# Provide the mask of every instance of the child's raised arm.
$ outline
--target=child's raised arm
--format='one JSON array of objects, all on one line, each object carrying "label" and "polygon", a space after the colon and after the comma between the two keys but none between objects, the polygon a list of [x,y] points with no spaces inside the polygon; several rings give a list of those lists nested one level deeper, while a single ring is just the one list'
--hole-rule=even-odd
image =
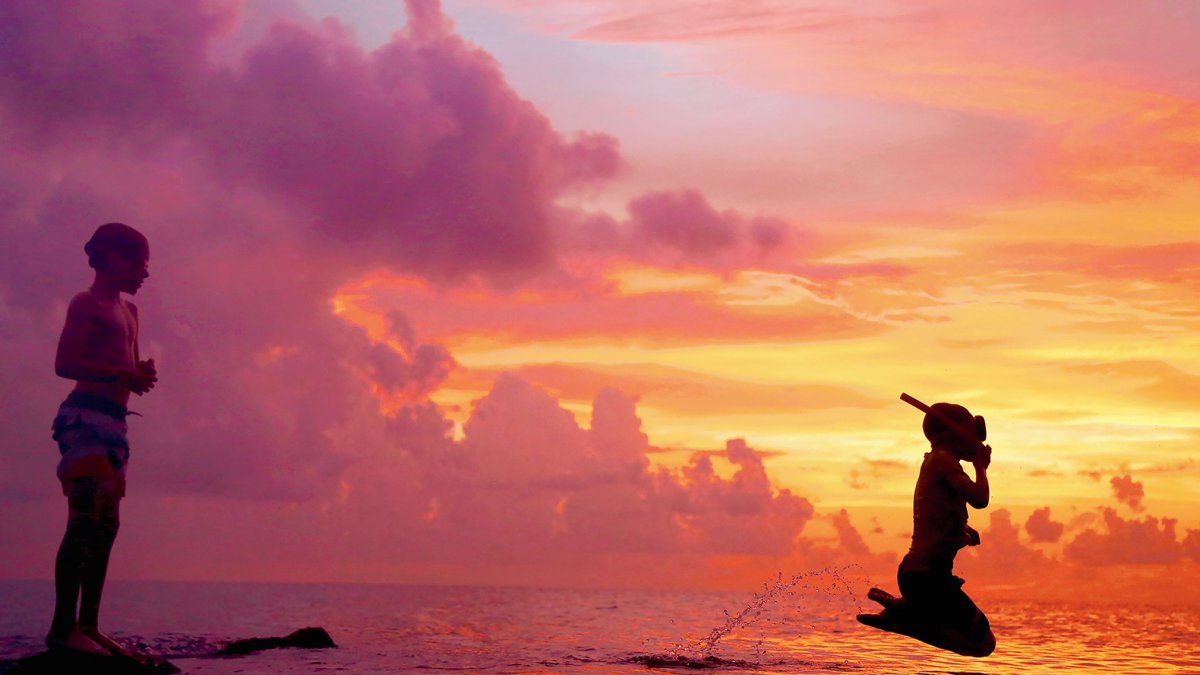
[{"label": "child's raised arm", "polygon": [[989,445],[982,445],[982,451],[978,452],[972,462],[975,468],[976,476],[974,482],[962,471],[957,471],[951,474],[948,479],[950,484],[954,489],[968,504],[977,509],[986,508],[990,500],[990,488],[987,476],[986,469],[990,463],[991,449]]}]

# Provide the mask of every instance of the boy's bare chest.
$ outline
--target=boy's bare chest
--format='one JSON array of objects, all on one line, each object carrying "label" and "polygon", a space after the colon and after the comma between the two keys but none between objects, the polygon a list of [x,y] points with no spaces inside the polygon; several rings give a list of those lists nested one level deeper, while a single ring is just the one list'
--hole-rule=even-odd
[{"label": "boy's bare chest", "polygon": [[93,347],[107,351],[117,349],[123,352],[131,352],[137,333],[137,320],[131,311],[122,302],[111,305],[101,305],[94,307],[89,320],[89,331],[90,341],[94,341]]}]

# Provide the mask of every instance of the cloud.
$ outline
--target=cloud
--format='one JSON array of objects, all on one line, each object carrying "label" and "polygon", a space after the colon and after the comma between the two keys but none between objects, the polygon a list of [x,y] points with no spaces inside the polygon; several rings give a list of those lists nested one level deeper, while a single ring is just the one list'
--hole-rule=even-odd
[{"label": "cloud", "polygon": [[578,32],[576,38],[601,41],[650,41],[699,40],[765,32],[773,33],[819,29],[842,22],[842,18],[832,12],[806,7],[796,9],[762,6],[739,6],[732,3],[708,3],[701,5],[648,2],[646,9],[598,23]]},{"label": "cloud", "polygon": [[905,470],[911,468],[908,464],[896,460],[878,459],[862,459],[856,467],[851,468],[844,480],[847,485],[856,490],[870,489],[876,481],[883,477],[901,470]]},{"label": "cloud", "polygon": [[[548,394],[516,378],[499,377],[456,438],[454,426],[430,399],[457,365],[444,345],[419,340],[407,313],[384,313],[381,330],[370,335],[331,312],[331,297],[348,278],[378,266],[442,284],[477,275],[498,286],[518,282],[552,267],[561,248],[558,199],[573,189],[612,177],[622,164],[614,138],[601,134],[564,135],[509,86],[496,60],[457,35],[435,1],[408,2],[409,24],[381,48],[366,52],[337,20],[313,21],[293,13],[245,33],[238,2],[15,2],[0,6],[0,115],[9,133],[0,167],[0,230],[14,256],[0,273],[0,343],[5,348],[4,381],[31,383],[0,393],[2,407],[22,414],[2,428],[6,438],[51,452],[5,456],[0,493],[5,500],[35,499],[48,488],[29,480],[54,459],[45,425],[69,384],[48,376],[66,299],[88,283],[80,245],[98,223],[121,219],[147,232],[152,245],[151,281],[136,299],[141,308],[143,352],[157,359],[163,381],[149,396],[134,400],[131,494],[327,505],[363,498],[379,507],[430,532],[457,518],[471,534],[498,523],[497,546],[514,523],[487,520],[478,514],[504,514],[505,485],[532,492],[519,500],[534,529],[549,521],[556,536],[588,541],[583,523],[613,529],[600,543],[621,549],[787,550],[813,512],[808,500],[771,487],[760,457],[742,442],[714,452],[738,468],[730,481],[717,476],[710,459],[697,455],[683,473],[649,469],[648,446],[631,400],[602,388],[587,431]],[[650,238],[686,256],[713,254],[711,229],[727,234],[735,247],[773,250],[784,236],[781,222],[715,210],[699,192],[649,195],[636,209]],[[673,222],[691,214],[701,216],[697,246]],[[477,487],[497,500],[472,513],[464,486]],[[388,490],[371,483],[379,466],[406,476]],[[641,537],[621,533],[635,512],[647,523]],[[623,523],[605,521],[612,503],[633,509]],[[732,537],[749,522],[763,525],[753,537]],[[501,306],[498,322],[514,318]]]},{"label": "cloud", "polygon": [[234,3],[42,3],[23,0],[4,4],[6,38],[0,61],[0,104],[22,138],[35,147],[96,147],[154,158],[173,145],[170,155],[198,161],[230,190],[251,186],[293,208],[323,242],[353,251],[358,263],[393,264],[438,279],[457,280],[476,272],[507,283],[551,266],[556,250],[552,221],[555,200],[569,188],[613,176],[620,162],[614,138],[586,133],[567,138],[553,129],[544,115],[510,89],[495,59],[454,33],[436,1],[411,0],[409,25],[379,50],[365,52],[335,19],[308,26],[281,18],[228,68],[210,61],[205,51],[238,15]]},{"label": "cloud", "polygon": [[421,402],[439,387],[457,364],[444,347],[436,344],[418,344],[411,323],[402,312],[393,311],[387,314],[387,332],[384,336],[384,340],[373,345],[367,359],[365,375],[377,388],[377,395],[389,400],[413,403]]},{"label": "cloud", "polygon": [[1182,555],[1193,560],[1200,561],[1200,529],[1189,529],[1181,545],[1182,551]]},{"label": "cloud", "polygon": [[[447,377],[455,362],[441,344],[418,344],[405,316],[390,315],[388,333],[375,342],[331,314],[329,299],[347,278],[380,264],[443,282],[478,274],[500,285],[529,277],[553,264],[559,244],[552,224],[558,198],[574,187],[612,176],[621,161],[612,137],[590,134],[565,137],[508,85],[495,59],[455,34],[436,2],[410,1],[408,26],[376,51],[365,52],[337,21],[279,18],[253,37],[238,36],[243,51],[212,56],[237,29],[239,4],[231,2],[15,2],[0,7],[0,114],[9,132],[0,166],[0,229],[13,256],[0,275],[5,344],[16,357],[6,367],[6,381],[31,382],[29,389],[2,394],[6,409],[38,409],[49,417],[67,385],[46,376],[66,299],[88,283],[80,247],[97,223],[126,220],[150,235],[153,277],[136,301],[142,306],[144,351],[158,358],[163,386],[134,404],[147,418],[134,421],[135,479],[154,490],[272,499],[317,499],[335,493],[348,468],[376,450],[388,429],[426,439],[447,425],[426,397]],[[43,437],[22,424],[3,431],[32,445]],[[17,477],[38,469],[33,455],[13,459]],[[6,495],[30,495],[24,479],[0,483]],[[369,410],[381,407],[394,417],[371,419]]]},{"label": "cloud", "polygon": [[728,249],[744,246],[753,249],[768,251],[780,245],[788,233],[788,225],[781,220],[761,217],[746,220],[733,210],[718,211],[696,190],[648,192],[631,200],[627,207],[635,240],[644,245],[663,247],[684,254],[686,258],[710,258]]},{"label": "cloud", "polygon": [[1039,570],[1047,569],[1052,563],[1042,552],[1021,542],[1019,526],[1013,522],[1011,512],[1006,509],[996,509],[990,513],[989,524],[986,530],[981,531],[981,545],[961,550],[960,556],[964,561],[968,580],[970,574],[977,573],[989,579],[1035,578]]},{"label": "cloud", "polygon": [[[441,345],[425,344],[403,331],[408,322],[400,315],[393,315],[392,343],[372,341],[361,328],[343,323],[319,300],[321,285],[306,290],[293,283],[290,291],[272,288],[299,266],[310,265],[310,252],[302,249],[289,254],[277,249],[270,259],[228,251],[193,253],[195,263],[210,270],[227,269],[235,274],[195,275],[177,271],[188,284],[169,278],[161,296],[169,306],[143,308],[143,336],[153,337],[155,343],[142,346],[157,355],[162,382],[155,391],[130,405],[146,415],[133,423],[134,455],[132,484],[143,490],[236,497],[245,499],[322,500],[337,494],[351,465],[367,461],[390,446],[381,409],[421,405],[453,368],[453,361]],[[237,327],[233,333],[217,327]]]},{"label": "cloud", "polygon": [[192,103],[204,100],[204,82],[210,73],[205,51],[212,39],[229,29],[237,17],[236,2],[187,0],[165,5],[134,0],[100,3],[82,1],[46,2],[15,0],[0,7],[0,25],[4,25],[4,38],[0,43],[0,101],[18,133],[39,145],[106,143],[110,138],[135,145],[164,140],[185,124],[196,124],[197,112]]},{"label": "cloud", "polygon": [[1000,247],[997,252],[1005,257],[1013,267],[1033,272],[1069,272],[1107,279],[1119,279],[1163,283],[1185,283],[1192,278],[1192,271],[1200,262],[1200,242],[1183,241],[1171,243],[1115,246],[1080,242],[1060,244],[1046,242],[1009,244]]},{"label": "cloud", "polygon": [[859,532],[852,524],[848,513],[845,508],[831,515],[832,523],[838,533],[839,549],[853,556],[860,556],[869,554],[870,550]]},{"label": "cloud", "polygon": [[1061,537],[1065,527],[1063,523],[1051,520],[1049,507],[1043,507],[1034,510],[1026,521],[1024,527],[1032,542],[1037,543],[1056,543]]},{"label": "cloud", "polygon": [[1128,474],[1123,476],[1115,476],[1110,479],[1110,483],[1114,495],[1118,502],[1126,505],[1134,511],[1142,511],[1144,508],[1141,502],[1145,494],[1142,483],[1134,481]]},{"label": "cloud", "polygon": [[1100,520],[1100,514],[1095,511],[1083,511],[1073,516],[1068,522],[1066,526],[1066,531],[1071,532],[1080,531],[1086,529],[1095,524]]},{"label": "cloud", "polygon": [[[731,0],[700,4],[661,0],[631,5],[615,0],[609,2],[553,3],[554,7],[575,4],[587,7],[585,26],[575,33],[581,39],[620,41],[705,41],[741,36],[748,39],[796,41],[796,34],[804,34],[804,42],[829,42],[834,46],[854,35],[871,37],[871,41],[889,49],[921,37],[916,53],[939,52],[946,56],[973,45],[978,49],[971,60],[1034,59],[1075,68],[1118,64],[1126,74],[1160,75],[1165,70],[1177,78],[1186,76],[1184,47],[1178,43],[1187,39],[1188,16],[1196,10],[1149,12],[1133,10],[1121,2],[1088,3],[1083,12],[1080,5],[1042,2],[1024,3],[1021,13],[1013,15],[1008,4],[996,2],[975,3],[968,9],[954,2],[927,2],[916,8],[846,6],[824,2],[795,6],[784,3],[741,3]],[[1065,23],[1088,27],[1077,36],[1065,40],[1055,27]],[[1158,37],[1145,47],[1146,32]],[[522,7],[538,7],[538,3],[523,2]]]},{"label": "cloud", "polygon": [[[1160,176],[1183,176],[1196,160],[1195,132],[1199,123],[1194,87],[1182,46],[1192,37],[1185,27],[1196,18],[1194,8],[1133,13],[1128,6],[1110,1],[1088,6],[1087,12],[1053,3],[1027,3],[1019,14],[1000,3],[923,3],[917,8],[847,6],[819,3],[794,7],[781,3],[710,2],[666,2],[640,3],[636,9],[621,2],[586,3],[586,24],[574,33],[580,39],[619,42],[689,42],[706,58],[699,68],[711,68],[763,88],[785,87],[804,95],[832,91],[892,103],[892,119],[902,119],[904,103],[935,109],[983,113],[996,120],[1029,122],[1029,127],[1003,147],[1029,146],[1025,153],[1008,159],[1010,174],[1031,179],[982,185],[990,194],[1019,192],[1066,193],[1092,199],[1117,199],[1156,193]],[[986,167],[971,167],[969,156],[942,161],[950,167],[940,181],[960,185],[967,176],[986,176]],[[1071,26],[1073,38],[1062,39],[1065,26]],[[807,65],[781,69],[780,63]],[[1136,45],[1157,45],[1142,52]]]},{"label": "cloud", "polygon": [[[608,554],[685,553],[756,555],[785,555],[793,550],[814,509],[808,500],[772,485],[759,454],[739,439],[730,440],[722,451],[695,452],[688,463],[678,470],[652,467],[646,455],[652,450],[631,398],[613,389],[600,390],[593,403],[590,429],[581,427],[570,413],[544,391],[513,375],[502,375],[488,394],[475,402],[461,441],[434,451],[457,453],[462,461],[449,466],[422,460],[421,490],[438,503],[438,512],[427,522],[459,551],[500,550],[523,557],[551,551]],[[716,473],[714,457],[730,463],[736,470],[726,479]],[[522,551],[512,552],[512,542],[520,541]],[[413,453],[426,458],[433,453]]]},{"label": "cloud", "polygon": [[[835,296],[840,279],[817,283],[811,291],[796,277],[730,273],[730,278],[698,271],[699,285],[688,285],[688,274],[679,270],[636,267],[629,277],[640,275],[662,278],[668,287],[636,287],[618,274],[591,270],[569,281],[553,275],[513,293],[468,284],[456,289],[431,288],[414,277],[385,273],[363,275],[343,285],[335,295],[339,304],[354,311],[346,315],[354,321],[373,322],[383,312],[371,302],[372,294],[403,307],[428,333],[453,343],[482,336],[520,348],[532,343],[575,346],[616,342],[658,346],[681,346],[703,341],[725,343],[734,340],[795,341],[813,342],[835,337],[878,335],[888,327],[872,316],[862,316]],[[684,371],[650,368],[642,375],[634,369],[618,372],[602,369],[623,388],[647,386],[667,395],[672,385],[689,392],[710,385],[725,390],[735,382],[697,382]],[[776,388],[775,393],[799,405],[819,404],[822,397],[847,406],[874,406],[880,403],[841,386],[830,385]],[[571,373],[543,368],[533,379],[546,375],[552,387],[598,389],[587,385],[587,370],[598,372],[602,368],[578,364]],[[757,402],[764,396],[741,389],[734,398],[748,395]],[[786,301],[788,311],[768,311],[780,306],[766,303]],[[547,353],[543,361],[562,361]]]},{"label": "cloud", "polygon": [[[1173,563],[1180,559],[1184,550],[1176,536],[1176,518],[1161,518],[1147,516],[1140,520],[1121,518],[1113,508],[1103,507],[1099,510],[1104,519],[1105,533],[1088,528],[1065,545],[1064,552],[1065,560],[1093,565]],[[1194,536],[1190,541],[1189,546],[1195,541]]]},{"label": "cloud", "polygon": [[[592,134],[566,138],[508,86],[495,60],[454,34],[435,2],[412,2],[409,26],[381,49],[365,53],[337,22],[279,21],[218,63],[210,54],[239,18],[237,3],[50,3],[15,1],[0,7],[0,116],[9,132],[0,166],[0,228],[14,260],[0,272],[7,382],[31,383],[0,393],[4,408],[28,413],[2,428],[6,437],[53,450],[38,419],[48,420],[69,384],[49,376],[66,300],[89,282],[81,246],[96,224],[123,219],[151,238],[151,281],[135,300],[142,307],[142,353],[156,357],[163,381],[155,391],[131,405],[145,417],[132,420],[131,492],[295,502],[334,499],[357,465],[375,461],[401,444],[425,448],[451,428],[428,399],[455,365],[444,346],[418,342],[406,316],[393,313],[377,342],[333,315],[329,298],[348,276],[382,263],[443,280],[479,273],[495,282],[525,277],[552,262],[556,245],[549,220],[556,199],[572,186],[611,175],[618,161],[613,139]],[[31,452],[8,459],[0,490],[6,500],[45,494],[27,478],[44,472],[45,455]]]},{"label": "cloud", "polygon": [[[851,389],[833,385],[779,385],[747,383],[683,369],[653,364],[617,365],[602,367],[580,364],[551,363],[523,366],[509,370],[548,389],[561,398],[583,401],[603,385],[638,392],[640,401],[658,410],[669,410],[678,415],[698,416],[777,413],[790,414],[798,410],[813,410],[843,407],[876,408],[889,405],[890,401],[874,400]],[[474,369],[474,374],[485,377],[497,374],[493,369]],[[888,466],[868,462],[869,466],[879,469]]]}]

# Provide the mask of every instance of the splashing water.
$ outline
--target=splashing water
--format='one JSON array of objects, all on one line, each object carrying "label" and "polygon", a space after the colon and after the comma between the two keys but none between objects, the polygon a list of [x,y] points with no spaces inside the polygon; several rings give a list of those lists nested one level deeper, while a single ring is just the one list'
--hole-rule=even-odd
[{"label": "splashing water", "polygon": [[[664,655],[650,655],[635,657],[634,661],[653,667],[717,668],[730,666],[739,667],[753,665],[742,661],[731,661],[719,658],[715,654],[720,641],[735,631],[751,626],[763,619],[767,610],[788,598],[802,591],[818,591],[828,595],[844,590],[861,612],[863,608],[845,576],[846,572],[853,568],[861,569],[860,565],[851,564],[838,567],[829,567],[792,575],[785,579],[781,571],[773,582],[764,582],[761,591],[754,594],[750,602],[734,615],[724,610],[724,622],[701,638],[672,645]],[[761,641],[755,651],[761,655]]]}]

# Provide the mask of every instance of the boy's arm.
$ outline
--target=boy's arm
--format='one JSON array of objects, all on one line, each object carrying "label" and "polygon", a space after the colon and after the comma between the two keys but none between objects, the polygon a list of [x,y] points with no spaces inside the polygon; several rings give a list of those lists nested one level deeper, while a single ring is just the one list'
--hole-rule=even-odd
[{"label": "boy's arm", "polygon": [[135,368],[140,373],[156,379],[156,370],[153,358],[143,361],[140,357],[139,339],[140,331],[140,321],[137,308],[138,307],[131,302],[126,303],[134,319],[134,333],[133,344]]},{"label": "boy's arm", "polygon": [[987,468],[990,463],[991,447],[984,444],[983,449],[972,462],[975,468],[976,478],[972,481],[961,468],[948,476],[949,483],[966,502],[976,509],[982,509],[987,507],[990,500],[990,488],[987,476]]}]

